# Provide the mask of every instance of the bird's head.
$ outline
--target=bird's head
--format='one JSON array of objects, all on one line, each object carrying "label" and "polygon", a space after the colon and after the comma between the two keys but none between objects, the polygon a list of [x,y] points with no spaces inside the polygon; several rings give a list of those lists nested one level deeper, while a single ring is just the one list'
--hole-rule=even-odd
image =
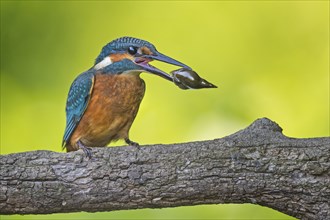
[{"label": "bird's head", "polygon": [[184,64],[157,51],[154,45],[146,41],[140,39],[129,37],[123,37],[112,41],[103,47],[101,52],[96,59],[95,64],[93,68],[97,70],[103,69],[104,72],[110,72],[116,74],[120,74],[126,72],[135,72],[139,73],[145,71],[162,77],[168,80],[172,81],[173,79],[170,75],[159,69],[149,64],[150,61],[156,60],[174,65],[191,69],[191,68]]}]

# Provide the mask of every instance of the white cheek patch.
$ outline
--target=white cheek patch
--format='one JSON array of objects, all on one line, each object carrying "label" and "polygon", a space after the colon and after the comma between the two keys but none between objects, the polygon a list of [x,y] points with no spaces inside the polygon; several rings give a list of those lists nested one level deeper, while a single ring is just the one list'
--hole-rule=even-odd
[{"label": "white cheek patch", "polygon": [[111,64],[112,64],[112,62],[109,56],[105,57],[101,62],[97,63],[94,67],[94,69],[98,70],[103,68]]}]

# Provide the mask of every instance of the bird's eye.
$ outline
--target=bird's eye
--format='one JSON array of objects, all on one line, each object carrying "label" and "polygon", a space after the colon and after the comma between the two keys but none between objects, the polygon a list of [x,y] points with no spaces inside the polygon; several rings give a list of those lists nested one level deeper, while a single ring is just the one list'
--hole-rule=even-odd
[{"label": "bird's eye", "polygon": [[137,48],[132,46],[128,47],[128,50],[129,54],[134,55],[137,53]]}]

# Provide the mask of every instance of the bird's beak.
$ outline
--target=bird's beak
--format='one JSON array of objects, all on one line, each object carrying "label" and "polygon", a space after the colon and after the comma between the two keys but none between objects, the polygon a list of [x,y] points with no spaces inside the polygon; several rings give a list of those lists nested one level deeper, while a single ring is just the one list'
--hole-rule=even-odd
[{"label": "bird's beak", "polygon": [[152,55],[142,55],[142,56],[135,59],[136,64],[140,66],[146,71],[154,74],[164,78],[168,80],[173,82],[173,77],[165,72],[149,64],[150,61],[156,60],[174,65],[186,68],[190,70],[192,69],[188,66],[172,58],[158,52],[156,54]]}]

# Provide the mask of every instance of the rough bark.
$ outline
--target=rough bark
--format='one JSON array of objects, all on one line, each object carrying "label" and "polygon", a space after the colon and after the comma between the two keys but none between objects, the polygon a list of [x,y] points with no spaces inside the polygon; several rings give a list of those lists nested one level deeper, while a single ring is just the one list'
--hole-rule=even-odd
[{"label": "rough bark", "polygon": [[1,187],[0,204],[1,214],[24,214],[59,213],[85,211],[90,212],[145,208],[155,208],[205,204],[236,203],[252,203],[269,207],[301,219],[330,219],[330,137],[303,139],[290,138],[283,135],[281,127],[268,119],[264,118],[257,120],[247,128],[229,136],[215,140],[165,145],[143,146],[139,149],[134,147],[122,147],[93,149],[93,158],[89,161],[81,151],[66,153],[59,153],[48,151],[35,151],[0,156],[1,171],[0,176]]}]

